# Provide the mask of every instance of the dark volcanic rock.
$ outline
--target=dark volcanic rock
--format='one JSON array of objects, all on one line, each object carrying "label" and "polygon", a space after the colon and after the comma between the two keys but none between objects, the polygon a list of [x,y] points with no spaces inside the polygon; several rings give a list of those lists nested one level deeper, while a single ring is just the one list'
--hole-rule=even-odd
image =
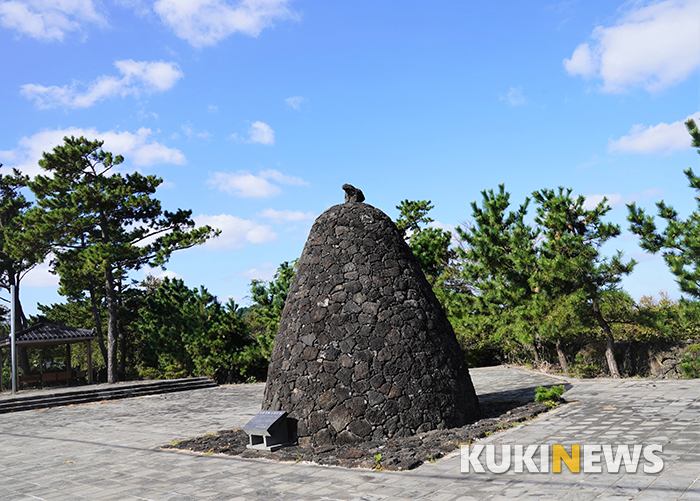
[{"label": "dark volcanic rock", "polygon": [[343,445],[339,444],[311,447],[291,446],[272,452],[247,449],[248,437],[243,430],[222,430],[217,433],[178,442],[162,447],[168,449],[188,450],[204,453],[214,453],[253,458],[262,458],[280,461],[306,461],[324,465],[395,470],[409,470],[415,468],[425,462],[436,460],[453,451],[461,445],[511,427],[549,410],[548,406],[542,403],[515,401],[490,402],[483,403],[484,418],[475,423],[456,428],[432,431],[408,437],[397,437],[386,440]]},{"label": "dark volcanic rock", "polygon": [[345,192],[345,203],[352,202],[358,203],[364,202],[365,198],[362,191],[349,184],[345,184],[341,187]]},{"label": "dark volcanic rock", "polygon": [[296,428],[291,430],[300,445],[317,446],[329,443],[350,444],[461,426],[477,420],[480,415],[478,400],[452,328],[410,249],[389,217],[378,209],[349,197],[350,201],[330,208],[318,218],[312,228],[287,298],[271,357],[262,410],[286,410]]}]

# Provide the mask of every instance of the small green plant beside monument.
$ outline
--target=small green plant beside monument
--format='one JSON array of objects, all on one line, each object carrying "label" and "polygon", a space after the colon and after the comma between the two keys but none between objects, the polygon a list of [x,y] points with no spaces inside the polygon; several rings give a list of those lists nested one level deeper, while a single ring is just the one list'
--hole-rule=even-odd
[{"label": "small green plant beside monument", "polygon": [[565,390],[564,385],[557,385],[559,386],[554,386],[548,389],[541,386],[535,389],[535,402],[543,403],[547,405],[552,408],[556,407],[564,401],[562,396]]}]

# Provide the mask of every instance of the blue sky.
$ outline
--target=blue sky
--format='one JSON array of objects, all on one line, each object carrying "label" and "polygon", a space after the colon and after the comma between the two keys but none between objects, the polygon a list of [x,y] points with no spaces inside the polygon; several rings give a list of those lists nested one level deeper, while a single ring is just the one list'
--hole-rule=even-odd
[{"label": "blue sky", "polygon": [[[245,305],[251,278],[270,279],[279,262],[299,257],[313,220],[327,208],[343,201],[342,183],[350,183],[364,190],[368,202],[395,218],[401,199],[432,200],[435,223],[448,228],[470,222],[470,203],[481,198],[480,192],[504,182],[516,206],[534,190],[564,186],[594,202],[607,195],[613,208],[608,217],[625,230],[605,251],[619,249],[640,262],[623,286],[636,298],[666,290],[674,299],[680,295],[661,258],[645,254],[627,230],[625,203],[634,201],[654,212],[654,203],[662,198],[685,216],[697,207],[682,170],[700,166],[682,122],[689,116],[700,117],[700,0],[519,2],[455,1],[155,0],[0,0],[0,162],[35,176],[38,158],[71,134],[105,141],[104,149],[126,156],[121,170],[155,174],[165,179],[157,195],[166,209],[191,209],[196,222],[221,228],[222,236],[201,247],[174,254],[166,273],[183,278],[190,287],[203,285],[222,299],[232,297]],[[56,279],[44,264],[31,272],[22,283],[22,302],[31,314],[37,302],[57,302]]]}]

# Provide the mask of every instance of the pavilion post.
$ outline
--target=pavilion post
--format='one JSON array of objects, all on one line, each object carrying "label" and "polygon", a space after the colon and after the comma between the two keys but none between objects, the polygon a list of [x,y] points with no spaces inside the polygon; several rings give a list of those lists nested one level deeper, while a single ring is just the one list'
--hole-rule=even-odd
[{"label": "pavilion post", "polygon": [[12,393],[17,394],[17,383],[18,379],[17,374],[17,355],[16,344],[15,309],[16,311],[15,285],[11,285],[11,357],[11,365]]},{"label": "pavilion post", "polygon": [[92,384],[93,382],[93,378],[92,355],[92,347],[91,340],[87,340],[86,343],[87,355],[88,377],[88,384]]},{"label": "pavilion post", "polygon": [[69,372],[71,371],[71,347],[69,343],[67,343],[66,346],[66,354],[65,359],[66,371]]},{"label": "pavilion post", "polygon": [[2,348],[0,348],[0,392],[4,391],[3,390],[2,373],[3,362],[2,357]]}]

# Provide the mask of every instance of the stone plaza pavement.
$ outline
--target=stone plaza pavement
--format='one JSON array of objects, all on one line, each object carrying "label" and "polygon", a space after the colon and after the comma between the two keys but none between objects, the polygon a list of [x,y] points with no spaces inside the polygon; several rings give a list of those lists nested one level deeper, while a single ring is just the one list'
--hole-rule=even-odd
[{"label": "stone plaza pavement", "polygon": [[512,444],[662,444],[664,468],[659,474],[643,474],[642,461],[636,473],[580,473],[532,473],[460,473],[460,455],[456,453],[406,473],[337,468],[161,450],[161,444],[244,425],[259,410],[264,384],[238,385],[82,405],[0,415],[0,500],[9,500],[347,500],[418,500],[543,499],[584,501],[590,499],[700,500],[700,380],[579,380],[547,376],[515,368],[497,367],[470,370],[480,399],[507,399],[523,395],[532,396],[537,385],[566,384],[565,398],[572,403],[509,430],[483,439],[479,443]]}]

